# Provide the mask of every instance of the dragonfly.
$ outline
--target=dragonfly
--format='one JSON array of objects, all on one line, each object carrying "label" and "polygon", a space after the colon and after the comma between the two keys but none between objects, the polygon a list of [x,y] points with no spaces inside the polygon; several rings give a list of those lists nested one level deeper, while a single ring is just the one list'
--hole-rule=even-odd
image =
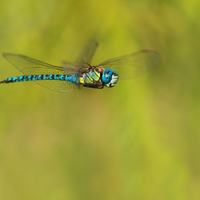
[{"label": "dragonfly", "polygon": [[97,41],[93,40],[87,43],[80,52],[75,62],[74,63],[68,62],[62,62],[62,66],[55,66],[20,54],[2,53],[3,57],[25,75],[8,78],[0,82],[1,83],[12,83],[19,82],[32,81],[44,87],[55,91],[62,92],[68,92],[78,88],[86,87],[91,88],[101,89],[105,87],[111,88],[115,86],[119,79],[131,79],[139,76],[143,74],[148,70],[153,68],[159,64],[161,59],[159,54],[154,51],[150,50],[142,50],[135,53],[130,54],[118,57],[105,61],[98,65],[92,66],[91,61],[95,53],[98,46]]}]

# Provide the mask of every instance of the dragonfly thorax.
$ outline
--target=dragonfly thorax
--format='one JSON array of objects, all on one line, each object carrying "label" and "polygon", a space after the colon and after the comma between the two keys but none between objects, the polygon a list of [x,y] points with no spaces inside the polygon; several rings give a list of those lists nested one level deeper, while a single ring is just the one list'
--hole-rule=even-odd
[{"label": "dragonfly thorax", "polygon": [[102,80],[106,87],[114,87],[118,80],[118,76],[119,77],[117,73],[113,70],[111,69],[105,69],[102,75]]}]

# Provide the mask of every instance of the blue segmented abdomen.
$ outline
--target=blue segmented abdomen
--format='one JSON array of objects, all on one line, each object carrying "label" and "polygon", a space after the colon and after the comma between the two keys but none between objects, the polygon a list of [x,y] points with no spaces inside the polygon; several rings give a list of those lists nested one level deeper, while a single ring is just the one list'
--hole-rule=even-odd
[{"label": "blue segmented abdomen", "polygon": [[17,82],[28,81],[49,80],[54,80],[67,81],[77,84],[79,83],[79,79],[77,78],[77,74],[69,75],[71,76],[67,75],[50,74],[45,74],[47,75],[29,75],[14,77],[5,79],[4,82],[4,83]]}]

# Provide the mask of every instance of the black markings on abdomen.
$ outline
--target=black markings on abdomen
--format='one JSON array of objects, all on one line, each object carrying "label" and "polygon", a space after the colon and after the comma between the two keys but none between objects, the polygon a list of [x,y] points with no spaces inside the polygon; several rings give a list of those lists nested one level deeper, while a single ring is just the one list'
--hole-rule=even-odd
[{"label": "black markings on abdomen", "polygon": [[39,75],[34,75],[20,76],[16,77],[8,78],[1,82],[3,83],[18,82],[27,81],[31,81],[46,80],[62,80],[64,81],[66,77],[66,75],[49,74],[43,75],[45,74],[43,74]]}]

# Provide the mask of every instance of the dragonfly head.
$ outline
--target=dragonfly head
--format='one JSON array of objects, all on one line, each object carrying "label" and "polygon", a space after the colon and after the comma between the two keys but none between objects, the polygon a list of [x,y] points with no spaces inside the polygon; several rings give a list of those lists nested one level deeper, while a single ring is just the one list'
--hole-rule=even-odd
[{"label": "dragonfly head", "polygon": [[105,84],[106,87],[114,87],[118,80],[118,76],[119,77],[117,73],[113,72],[115,71],[111,69],[105,69],[102,75],[102,80]]}]

